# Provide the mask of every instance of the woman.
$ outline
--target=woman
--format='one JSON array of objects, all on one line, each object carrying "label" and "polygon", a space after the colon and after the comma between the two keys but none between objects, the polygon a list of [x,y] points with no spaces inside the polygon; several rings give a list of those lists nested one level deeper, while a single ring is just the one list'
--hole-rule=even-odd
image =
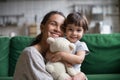
[{"label": "woman", "polygon": [[[35,40],[31,45],[31,46],[28,47],[24,49],[22,54],[20,56],[16,65],[16,67],[14,75],[14,80],[53,80],[52,76],[46,71],[45,66],[45,58],[47,51],[49,48],[49,46],[46,41],[48,37],[55,37],[53,38],[63,36],[61,29],[61,27],[63,24],[65,19],[64,15],[60,12],[56,11],[52,11],[45,15],[45,16],[42,21],[40,26],[41,32],[42,33],[38,35]],[[73,80],[76,80],[80,78],[78,77],[82,77],[78,75],[80,74],[77,75],[73,78]],[[65,80],[72,80],[72,79],[72,78],[68,79]]]}]

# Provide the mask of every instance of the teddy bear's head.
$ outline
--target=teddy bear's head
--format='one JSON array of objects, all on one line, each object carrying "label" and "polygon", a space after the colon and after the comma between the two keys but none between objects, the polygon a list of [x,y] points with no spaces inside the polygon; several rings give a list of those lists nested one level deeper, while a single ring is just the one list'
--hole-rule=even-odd
[{"label": "teddy bear's head", "polygon": [[48,44],[50,44],[50,51],[53,52],[63,51],[64,52],[73,53],[71,52],[75,49],[75,45],[66,39],[62,37],[55,38],[49,37],[47,40]]}]

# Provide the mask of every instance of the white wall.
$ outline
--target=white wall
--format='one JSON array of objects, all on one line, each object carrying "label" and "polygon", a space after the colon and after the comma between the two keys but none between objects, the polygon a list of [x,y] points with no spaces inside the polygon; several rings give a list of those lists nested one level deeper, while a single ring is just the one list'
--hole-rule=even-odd
[{"label": "white wall", "polygon": [[[39,34],[39,24],[44,15],[48,12],[52,10],[56,10],[61,11],[65,14],[65,17],[68,13],[73,11],[73,5],[78,4],[76,5],[84,4],[88,5],[101,4],[113,4],[119,0],[28,0],[30,1],[26,0],[9,0],[6,2],[1,2],[0,5],[0,15],[7,15],[20,14],[24,14],[24,17],[21,17],[18,22],[19,26],[15,28],[15,27],[0,28],[0,34],[3,35],[8,36],[11,32],[15,32],[18,35],[27,35],[26,30],[24,30],[25,28],[26,27],[22,25],[25,23],[29,24],[34,23],[34,19],[36,14],[37,16],[38,32]],[[2,19],[0,19],[1,24],[2,23]],[[119,31],[118,29],[117,29],[119,33],[120,28]],[[4,30],[6,31],[3,31]]]}]

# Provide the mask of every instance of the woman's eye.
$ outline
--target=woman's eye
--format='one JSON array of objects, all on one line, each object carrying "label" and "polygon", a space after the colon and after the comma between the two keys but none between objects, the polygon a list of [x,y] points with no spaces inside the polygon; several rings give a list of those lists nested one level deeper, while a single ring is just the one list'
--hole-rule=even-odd
[{"label": "woman's eye", "polygon": [[56,23],[52,22],[50,24],[54,26],[56,26]]}]

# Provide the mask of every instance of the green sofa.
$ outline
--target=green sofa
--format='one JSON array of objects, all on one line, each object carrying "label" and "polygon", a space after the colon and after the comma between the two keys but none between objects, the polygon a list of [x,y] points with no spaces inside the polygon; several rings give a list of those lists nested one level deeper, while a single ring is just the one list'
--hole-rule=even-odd
[{"label": "green sofa", "polygon": [[[85,34],[81,41],[85,41],[86,42],[88,47],[90,51],[90,54],[86,56],[86,57],[82,65],[82,71],[87,74],[88,80],[120,80],[120,35],[119,33],[117,34]],[[18,58],[22,51],[25,47],[30,45],[30,44],[34,38],[33,37],[23,36],[16,36],[11,38],[7,37],[5,37],[1,36],[0,39],[0,80],[13,80],[13,76],[15,68],[16,63]]]}]

